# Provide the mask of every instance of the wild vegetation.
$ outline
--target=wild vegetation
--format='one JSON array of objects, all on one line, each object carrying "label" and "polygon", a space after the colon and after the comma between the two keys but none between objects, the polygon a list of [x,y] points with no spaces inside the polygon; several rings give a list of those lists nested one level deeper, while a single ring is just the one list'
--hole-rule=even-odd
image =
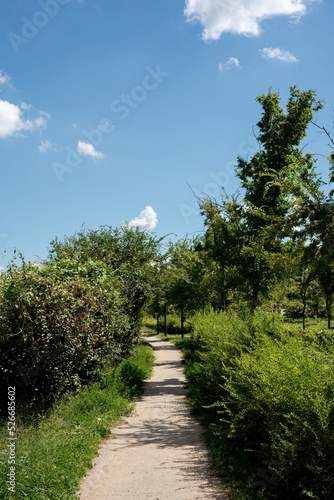
[{"label": "wild vegetation", "polygon": [[301,325],[295,327],[288,324],[278,315],[259,307],[253,315],[239,311],[200,313],[193,318],[193,334],[182,339],[178,337],[170,337],[184,352],[188,382],[187,393],[193,411],[207,428],[207,437],[217,471],[230,485],[237,498],[307,498],[332,499],[334,488],[333,478],[334,424],[334,370],[334,340],[329,330],[303,330]]},{"label": "wild vegetation", "polygon": [[[168,303],[172,312],[180,314],[180,332],[185,316],[191,323],[190,335],[175,342],[183,349],[187,364],[188,396],[194,411],[208,428],[208,439],[219,473],[230,482],[237,498],[299,498],[330,499],[334,494],[333,470],[334,434],[334,342],[331,327],[331,318],[334,289],[334,206],[326,201],[322,186],[326,183],[317,175],[314,157],[304,151],[303,140],[315,114],[323,106],[312,91],[301,92],[293,86],[285,112],[281,107],[278,93],[272,91],[258,98],[263,110],[257,137],[261,149],[250,159],[237,158],[236,174],[241,180],[241,194],[229,195],[222,190],[221,201],[203,197],[198,203],[206,225],[203,236],[169,246],[165,270],[160,277],[162,285],[150,308],[158,317],[163,315],[163,304]],[[333,182],[333,153],[328,158],[330,166],[329,182]],[[314,323],[311,329],[305,327],[310,317]]]},{"label": "wild vegetation", "polygon": [[[334,291],[334,205],[327,202],[322,188],[325,183],[317,174],[314,156],[306,152],[303,142],[316,114],[323,107],[313,91],[302,92],[292,86],[285,112],[281,107],[278,93],[272,91],[258,98],[263,113],[258,125],[259,152],[249,159],[237,158],[236,173],[241,183],[240,193],[223,193],[220,200],[205,198],[199,200],[199,209],[204,219],[204,234],[163,245],[162,240],[139,229],[102,227],[97,230],[83,230],[73,236],[51,242],[48,258],[43,263],[12,262],[0,278],[0,353],[2,410],[7,411],[7,387],[16,386],[18,420],[22,435],[18,458],[25,475],[20,480],[20,487],[37,492],[34,498],[70,498],[78,479],[71,483],[58,462],[44,489],[38,486],[48,475],[42,465],[39,479],[26,481],[31,464],[45,459],[46,448],[33,455],[27,434],[46,443],[51,423],[61,422],[51,440],[70,435],[75,447],[83,446],[75,437],[85,436],[86,442],[106,432],[114,409],[117,416],[128,407],[122,398],[146,376],[150,360],[147,353],[141,369],[136,360],[142,327],[182,335],[178,342],[185,354],[189,401],[208,429],[208,437],[218,471],[231,482],[238,498],[333,498],[334,354],[331,321]],[[95,399],[105,405],[105,419],[92,410]],[[66,404],[80,409],[81,421],[70,418]],[[86,434],[81,423],[87,419],[100,419]],[[334,181],[334,153],[328,155],[330,170],[329,183]],[[4,450],[1,455],[1,475],[5,477],[6,463]],[[80,459],[77,479],[89,462]],[[6,427],[2,428],[1,440],[5,443]],[[116,398],[105,404],[107,393]],[[312,318],[313,328],[305,328]]]},{"label": "wild vegetation", "polygon": [[[0,428],[0,498],[4,500],[20,500],[24,498],[39,500],[76,500],[80,480],[92,466],[102,440],[111,432],[111,428],[120,422],[121,417],[131,413],[134,406],[132,398],[140,393],[142,381],[150,376],[153,357],[151,347],[144,343],[140,343],[132,355],[115,366],[102,369],[97,380],[86,385],[79,391],[65,394],[46,411],[41,410],[37,400],[30,412],[20,413],[16,416],[17,434],[15,461],[15,476],[16,482],[15,493],[8,491],[8,465],[7,458],[8,430],[6,425]],[[18,392],[17,399],[22,395]]]},{"label": "wild vegetation", "polygon": [[[1,276],[0,287],[0,323],[1,409],[0,498],[73,499],[80,479],[90,466],[100,441],[110,430],[110,425],[132,409],[131,396],[138,394],[143,380],[149,376],[153,357],[148,346],[139,346],[141,317],[152,288],[152,263],[159,258],[159,240],[135,229],[102,227],[97,231],[83,231],[61,242],[56,239],[51,245],[48,259],[42,263],[26,263],[22,257],[20,266],[15,259]],[[15,489],[9,490],[9,461],[8,437],[17,437],[15,444]],[[16,426],[16,435],[11,424],[14,418]]]}]

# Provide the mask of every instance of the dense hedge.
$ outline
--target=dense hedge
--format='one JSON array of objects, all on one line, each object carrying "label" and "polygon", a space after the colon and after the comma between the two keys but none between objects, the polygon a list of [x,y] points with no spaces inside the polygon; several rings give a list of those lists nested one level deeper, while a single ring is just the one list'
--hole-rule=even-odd
[{"label": "dense hedge", "polygon": [[301,332],[297,328],[286,327],[278,315],[274,315],[258,310],[254,317],[241,318],[235,313],[198,315],[194,323],[194,342],[196,349],[187,368],[190,381],[189,398],[197,409],[204,405],[208,406],[207,417],[214,428],[216,437],[223,439],[225,447],[227,440],[244,449],[244,453],[249,456],[251,467],[243,480],[249,484],[249,499],[258,496],[265,498],[306,498],[327,499],[334,497],[334,343],[331,332]]},{"label": "dense hedge", "polygon": [[14,260],[0,278],[0,395],[4,396],[8,386],[16,386],[20,404],[24,405],[38,401],[39,406],[51,403],[63,393],[80,388],[84,382],[94,379],[103,364],[116,364],[132,352],[138,341],[144,305],[154,289],[155,275],[153,263],[159,259],[160,240],[144,232],[126,227],[116,228],[105,226],[97,230],[85,230],[61,241],[56,238],[51,244],[48,259],[41,264],[26,263],[22,257],[22,265],[17,265]]},{"label": "dense hedge", "polygon": [[0,288],[0,349],[1,387],[6,388],[10,385],[15,385],[20,395],[20,402],[50,400],[60,394],[77,388],[86,380],[90,380],[105,360],[117,361],[124,357],[133,348],[136,338],[129,326],[130,320],[124,310],[124,300],[119,292],[120,285],[118,279],[111,275],[104,263],[89,261],[80,265],[67,259],[43,267],[24,263],[19,267],[14,265],[1,277]]}]

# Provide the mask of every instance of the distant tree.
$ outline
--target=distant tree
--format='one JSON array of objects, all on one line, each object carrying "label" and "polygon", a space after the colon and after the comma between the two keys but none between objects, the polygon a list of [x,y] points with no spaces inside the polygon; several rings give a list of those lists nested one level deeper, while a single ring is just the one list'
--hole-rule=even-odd
[{"label": "distant tree", "polygon": [[167,279],[166,298],[168,303],[174,306],[181,316],[181,329],[183,335],[183,327],[186,314],[190,314],[202,309],[212,300],[212,284],[211,279],[214,274],[213,266],[211,260],[207,258],[206,253],[201,247],[200,241],[196,238],[192,240],[183,239],[177,242],[169,244],[167,264]]},{"label": "distant tree", "polygon": [[326,303],[326,309],[328,321],[328,329],[331,325],[331,314],[334,296],[334,206],[323,203],[318,209],[313,211],[308,228],[311,241],[309,247],[309,251],[312,256],[314,269],[325,297]]},{"label": "distant tree", "polygon": [[200,201],[201,214],[206,218],[204,224],[206,228],[203,248],[207,250],[209,257],[218,264],[217,272],[218,276],[217,279],[218,293],[220,298],[219,303],[219,307],[222,311],[226,311],[228,292],[237,286],[237,268],[239,264],[243,233],[242,212],[238,203],[236,197],[229,197],[223,194],[220,204],[209,198]]}]

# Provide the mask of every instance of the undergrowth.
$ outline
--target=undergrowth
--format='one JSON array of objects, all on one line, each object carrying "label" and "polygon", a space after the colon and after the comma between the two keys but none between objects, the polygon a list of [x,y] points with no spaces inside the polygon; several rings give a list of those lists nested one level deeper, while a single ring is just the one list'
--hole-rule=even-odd
[{"label": "undergrowth", "polygon": [[297,499],[330,499],[334,497],[334,342],[330,331],[303,330],[283,324],[282,319],[277,315],[258,310],[253,318],[234,313],[199,315],[194,320],[194,330],[191,338],[180,339],[169,337],[184,353],[188,383],[187,394],[194,413],[206,427],[208,443],[218,472],[230,487],[238,499],[272,498]]},{"label": "undergrowth", "polygon": [[78,498],[75,494],[79,487],[80,480],[88,469],[92,467],[92,460],[97,454],[99,445],[105,436],[109,434],[112,426],[117,424],[122,416],[130,414],[134,406],[132,397],[140,394],[143,380],[150,376],[153,364],[153,357],[151,349],[148,344],[142,341],[133,355],[116,366],[105,369],[100,373],[99,380],[84,387],[76,394],[66,395],[53,406],[46,414],[39,413],[37,404],[33,414],[16,415],[17,433],[15,464],[16,485],[14,494],[8,491],[8,433],[7,424],[3,421],[0,431],[0,499],[5,500],[71,500]]}]

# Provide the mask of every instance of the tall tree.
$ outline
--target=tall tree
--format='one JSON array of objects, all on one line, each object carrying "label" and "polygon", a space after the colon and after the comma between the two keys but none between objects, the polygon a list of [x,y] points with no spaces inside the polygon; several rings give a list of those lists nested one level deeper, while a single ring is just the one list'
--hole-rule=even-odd
[{"label": "tall tree", "polygon": [[211,302],[212,295],[211,278],[214,270],[211,259],[207,259],[206,252],[200,249],[200,243],[196,237],[192,240],[183,239],[175,243],[170,243],[168,250],[167,279],[166,298],[169,304],[174,306],[181,316],[181,326],[182,332],[185,315],[202,309]]},{"label": "tall tree", "polygon": [[302,92],[291,86],[286,112],[281,108],[279,94],[270,90],[268,94],[257,98],[263,109],[262,117],[258,124],[259,132],[257,138],[261,150],[248,161],[239,157],[236,169],[236,173],[244,190],[244,216],[246,230],[243,239],[243,275],[252,287],[252,310],[257,307],[260,292],[266,289],[274,274],[276,264],[281,255],[285,238],[291,236],[298,212],[297,207],[305,208],[308,199],[305,193],[314,195],[318,188],[313,159],[310,154],[304,154],[299,145],[306,135],[306,130],[315,112],[322,108],[321,102],[317,100],[312,90]]}]

